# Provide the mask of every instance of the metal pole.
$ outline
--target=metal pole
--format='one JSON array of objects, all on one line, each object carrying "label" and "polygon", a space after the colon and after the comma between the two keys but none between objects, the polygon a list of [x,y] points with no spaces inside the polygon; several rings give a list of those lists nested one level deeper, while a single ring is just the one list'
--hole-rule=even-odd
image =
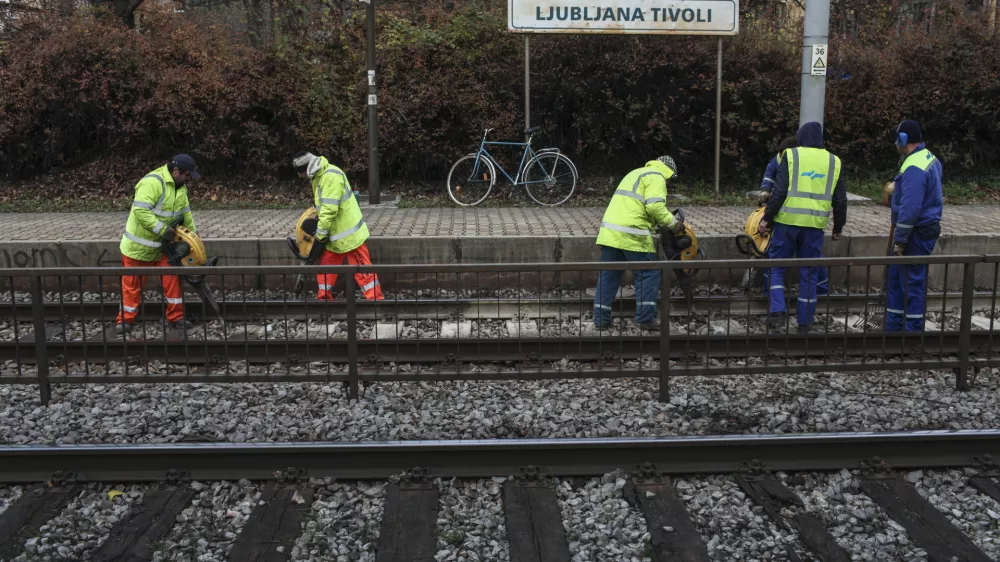
[{"label": "metal pole", "polygon": [[524,100],[525,113],[524,118],[526,130],[530,128],[530,35],[526,34],[524,38],[524,85],[525,89]]},{"label": "metal pole", "polygon": [[715,198],[717,202],[720,198],[720,169],[721,147],[721,117],[722,95],[723,52],[723,45],[721,36],[718,40],[717,75],[716,118],[715,135]]},{"label": "metal pole", "polygon": [[380,204],[379,158],[378,147],[378,128],[376,76],[375,8],[375,0],[361,0],[367,3],[367,51],[368,105],[369,149],[369,204]]},{"label": "metal pole", "polygon": [[31,276],[30,286],[36,354],[36,370],[40,393],[41,405],[48,405],[51,399],[51,391],[48,379],[49,371],[49,363],[47,345],[47,336],[45,330],[44,310],[42,292],[42,280],[40,276]]},{"label": "metal pole", "polygon": [[812,76],[812,63],[813,45],[828,45],[830,10],[830,0],[809,0],[806,4],[802,61],[802,71],[800,109],[800,126],[806,122],[815,121],[823,125],[825,98],[826,76],[825,69],[822,75]]}]

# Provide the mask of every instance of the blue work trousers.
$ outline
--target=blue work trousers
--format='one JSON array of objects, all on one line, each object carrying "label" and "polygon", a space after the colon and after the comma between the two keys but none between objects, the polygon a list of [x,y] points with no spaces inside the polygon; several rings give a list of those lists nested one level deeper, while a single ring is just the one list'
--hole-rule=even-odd
[{"label": "blue work trousers", "polygon": [[[924,330],[928,265],[922,265],[893,265],[889,267],[889,276],[887,290],[886,317],[886,331],[898,332],[904,330],[916,332]],[[907,256],[927,256],[932,253],[940,233],[940,225],[936,224],[914,228],[903,253]]]},{"label": "blue work trousers", "polygon": [[[660,270],[635,270],[636,299],[636,324],[647,324],[655,322],[657,313],[657,299],[660,281]],[[614,300],[620,286],[624,270],[600,271],[594,302],[594,322],[596,327],[603,328],[611,325]],[[636,252],[601,246],[600,262],[648,262],[657,260],[657,253]]]},{"label": "blue work trousers", "polygon": [[[768,257],[772,259],[804,258],[818,258],[822,256],[822,246],[824,235],[823,229],[794,226],[777,223],[772,234],[768,249]],[[814,320],[817,304],[817,286],[820,267],[800,267],[799,292],[797,307],[797,320],[799,326],[811,326]],[[785,276],[785,268],[770,268],[769,283],[770,313],[784,313],[786,309],[784,280]]]},{"label": "blue work trousers", "polygon": [[[829,295],[829,272],[827,266],[822,266],[818,268],[817,295],[820,296],[825,296]],[[763,286],[766,288],[770,286],[769,280],[770,276],[770,268],[768,268],[763,271]]]}]

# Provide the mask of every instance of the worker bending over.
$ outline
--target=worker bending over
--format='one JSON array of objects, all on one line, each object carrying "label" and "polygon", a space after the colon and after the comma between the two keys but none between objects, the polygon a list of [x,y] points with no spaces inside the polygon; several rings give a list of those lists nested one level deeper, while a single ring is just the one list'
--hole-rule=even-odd
[{"label": "worker bending over", "polygon": [[[351,265],[372,265],[366,242],[370,235],[357,200],[343,171],[323,157],[300,151],[293,158],[293,168],[300,177],[310,179],[316,208],[318,212],[318,222],[315,237],[317,243],[324,244],[324,250],[318,262],[321,265],[342,265],[345,261]],[[382,300],[383,296],[377,276],[373,273],[356,273],[355,280],[368,300]],[[318,300],[333,301],[333,289],[337,278],[337,274],[317,274]]]},{"label": "worker bending over", "polygon": [[[196,228],[188,200],[187,183],[200,178],[194,159],[185,153],[175,156],[165,165],[147,174],[136,184],[134,199],[120,245],[123,267],[168,267],[168,260],[161,250],[163,241],[172,239],[176,233],[168,225],[178,218],[183,217],[183,225],[194,233]],[[123,276],[121,309],[116,320],[117,333],[127,333],[135,321],[141,301],[143,286],[146,278],[141,276]],[[176,329],[186,329],[194,326],[184,318],[181,281],[177,275],[161,276],[164,297],[166,304],[166,317],[170,327]]]},{"label": "worker bending over", "polygon": [[[926,256],[931,254],[940,235],[940,222],[943,210],[942,176],[943,167],[940,161],[924,146],[921,125],[915,120],[903,120],[896,130],[895,146],[904,159],[897,176],[891,202],[891,219],[895,227],[893,255]],[[888,290],[886,308],[886,331],[907,331],[923,331],[926,300],[927,264],[914,265],[890,265],[889,270]]]},{"label": "worker bending over", "polygon": [[[662,156],[625,176],[614,193],[602,219],[597,244],[601,249],[600,262],[651,262],[657,258],[652,229],[665,226],[678,236],[684,232],[684,225],[666,208],[667,183],[676,173],[676,165],[670,156]],[[660,270],[635,270],[636,299],[636,325],[645,330],[660,330],[657,318],[657,299],[660,277]],[[594,324],[597,329],[608,329],[612,321],[612,306],[623,275],[623,270],[600,271],[594,304]]]},{"label": "worker bending over", "polygon": [[[839,158],[822,148],[823,126],[817,122],[808,122],[801,126],[796,135],[798,147],[786,150],[782,155],[777,176],[760,227],[761,231],[773,228],[768,249],[768,258],[776,259],[821,257],[824,230],[828,225],[831,209],[834,216],[833,239],[837,241],[846,222],[847,208],[846,186],[841,175],[842,165]],[[799,333],[808,333],[815,318],[819,267],[801,267],[800,275],[797,315]],[[771,268],[768,283],[770,298],[769,326],[772,332],[779,331],[785,321],[785,268]]]}]

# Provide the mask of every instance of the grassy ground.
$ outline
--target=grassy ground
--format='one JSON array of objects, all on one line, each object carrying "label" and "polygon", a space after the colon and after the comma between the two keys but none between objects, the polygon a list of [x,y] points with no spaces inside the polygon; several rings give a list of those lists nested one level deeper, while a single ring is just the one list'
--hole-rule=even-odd
[{"label": "grassy ground", "polygon": [[[122,196],[74,198],[65,196],[45,197],[32,194],[30,189],[18,189],[14,186],[5,186],[0,193],[0,213],[19,212],[47,212],[128,211],[132,198]],[[311,204],[302,189],[286,195],[271,193],[248,193],[243,190],[215,186],[206,193],[194,188],[191,193],[192,204],[199,210],[244,209],[301,209]],[[670,186],[670,193],[684,196],[686,200],[671,205],[698,206],[704,205],[747,206],[746,192],[758,188],[754,182],[747,181],[745,185],[723,186],[721,195],[717,200],[711,182],[679,182]],[[455,207],[448,196],[443,182],[423,183],[387,181],[383,187],[384,200],[402,192],[399,208]],[[945,182],[944,189],[946,204],[1000,204],[1000,176],[976,180],[968,179]],[[565,203],[563,207],[604,207],[617,184],[616,178],[607,177],[589,177],[581,179],[571,200]],[[536,207],[520,186],[516,188],[505,182],[498,182],[480,208],[515,207]],[[879,203],[882,198],[883,180],[876,178],[864,179],[848,178],[848,190],[852,193],[870,198]],[[367,201],[366,191],[361,189],[361,200]]]}]

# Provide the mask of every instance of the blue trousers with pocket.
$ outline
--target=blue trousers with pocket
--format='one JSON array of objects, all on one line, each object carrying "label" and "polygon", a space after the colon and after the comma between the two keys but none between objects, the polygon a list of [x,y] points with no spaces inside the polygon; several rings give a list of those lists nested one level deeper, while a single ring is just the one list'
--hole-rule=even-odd
[{"label": "blue trousers with pocket", "polygon": [[[888,273],[886,312],[886,331],[903,331],[905,324],[905,330],[915,332],[924,331],[926,299],[927,273],[928,266],[924,265],[890,265]],[[903,253],[907,256],[927,256],[931,254],[940,235],[940,224],[936,224],[914,228]]]},{"label": "blue trousers with pocket", "polygon": [[[822,256],[822,245],[825,233],[822,229],[787,225],[776,222],[768,249],[769,259],[808,258],[818,258]],[[797,320],[799,326],[810,326],[814,321],[817,304],[817,288],[820,267],[800,267],[799,292],[797,307]],[[768,281],[770,305],[770,313],[784,313],[786,309],[785,292],[785,268],[771,268]]]},{"label": "blue trousers with pocket", "polygon": [[[657,299],[660,281],[660,270],[635,270],[636,298],[636,324],[646,324],[655,322],[657,317]],[[611,325],[613,304],[625,270],[609,270],[600,272],[594,300],[594,325],[602,329]],[[657,260],[657,253],[636,252],[601,246],[600,262],[648,262]]]}]

